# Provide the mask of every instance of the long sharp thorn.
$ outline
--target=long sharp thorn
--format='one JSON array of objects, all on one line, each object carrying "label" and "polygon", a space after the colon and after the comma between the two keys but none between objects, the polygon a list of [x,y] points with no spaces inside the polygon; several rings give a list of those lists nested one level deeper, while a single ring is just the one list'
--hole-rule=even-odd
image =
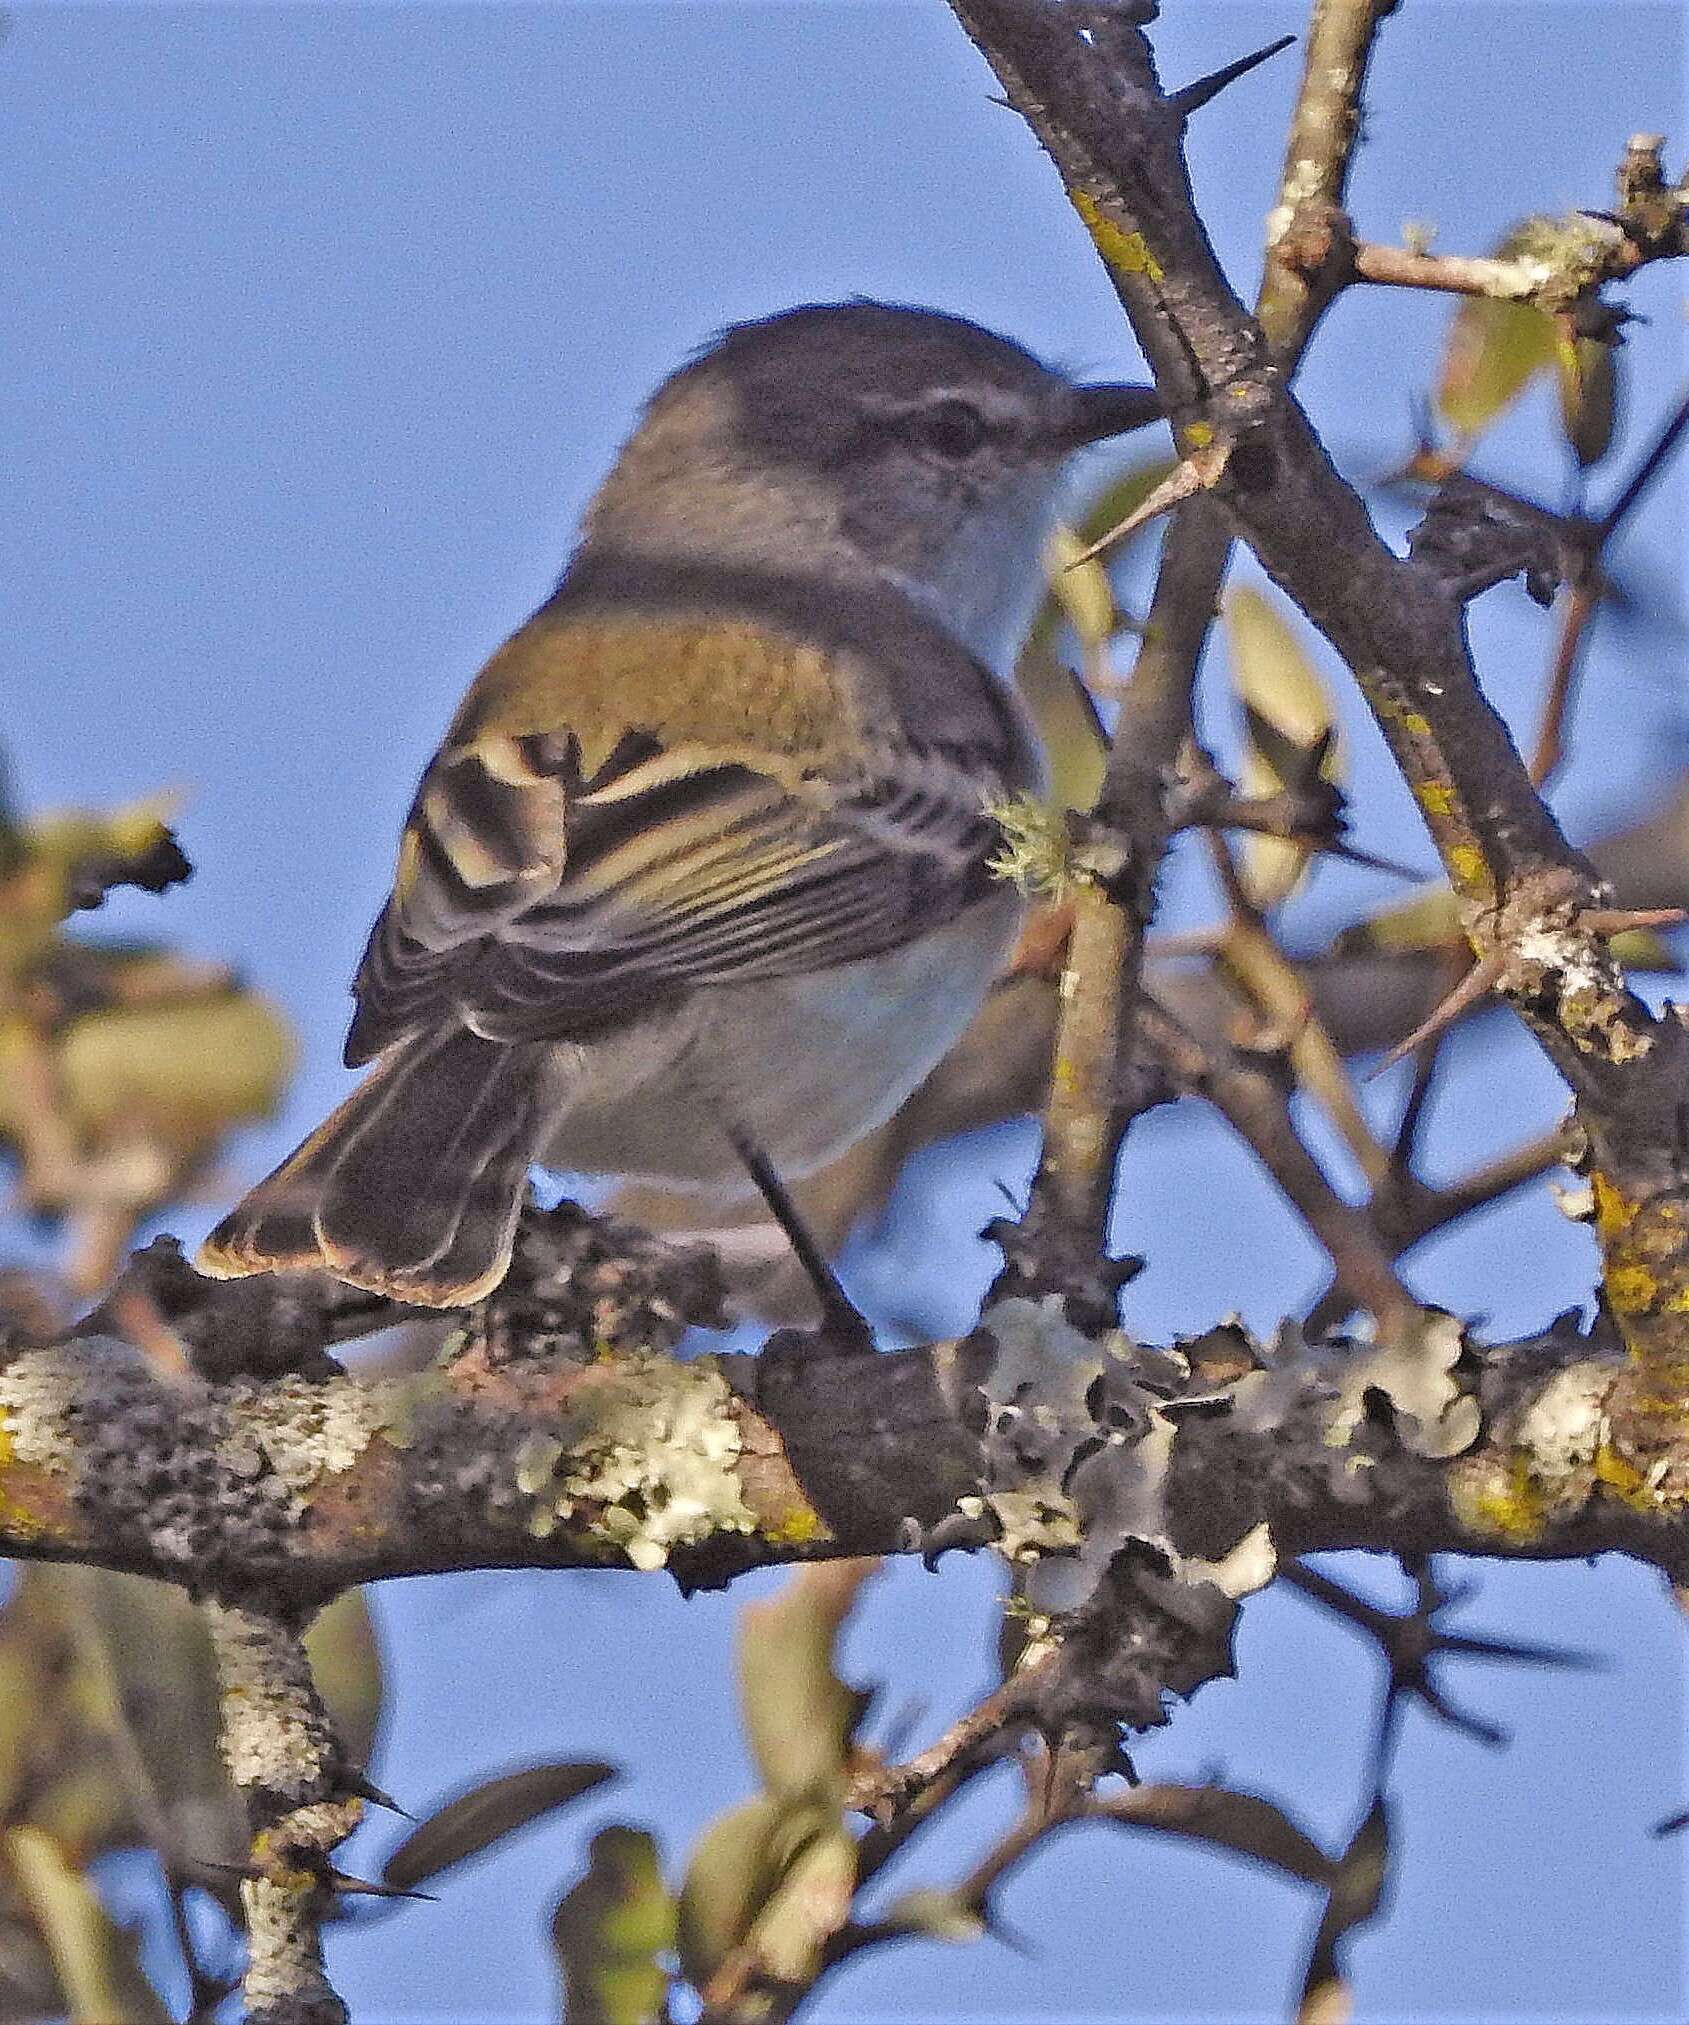
[{"label": "long sharp thorn", "polygon": [[362,1772],[343,1775],[341,1783],[349,1793],[373,1805],[395,1814],[408,1821],[415,1822],[418,1818],[375,1784]]},{"label": "long sharp thorn", "polygon": [[1604,1655],[1572,1648],[1472,1637],[1456,1634],[1438,1634],[1436,1651],[1440,1655],[1450,1655],[1592,1672],[1608,1670],[1612,1662]]},{"label": "long sharp thorn", "polygon": [[1192,82],[1169,96],[1168,103],[1181,118],[1188,119],[1191,114],[1205,106],[1231,84],[1295,43],[1297,36],[1286,35],[1257,50]]},{"label": "long sharp thorn", "polygon": [[1230,444],[1221,441],[1186,455],[1137,507],[1063,566],[1066,571],[1077,569],[1156,518],[1173,511],[1180,504],[1217,484],[1230,457]]},{"label": "long sharp thorn", "polygon": [[362,1896],[385,1900],[406,1900],[430,1903],[437,1902],[437,1895],[419,1890],[396,1887],[378,1881],[359,1878],[331,1868],[327,1876],[327,1881],[335,1893],[342,1897]]},{"label": "long sharp thorn", "polygon": [[1503,957],[1495,953],[1476,962],[1455,987],[1420,1025],[1389,1051],[1369,1074],[1369,1081],[1383,1074],[1428,1041],[1441,1033],[1488,992],[1499,979],[1503,968]]}]

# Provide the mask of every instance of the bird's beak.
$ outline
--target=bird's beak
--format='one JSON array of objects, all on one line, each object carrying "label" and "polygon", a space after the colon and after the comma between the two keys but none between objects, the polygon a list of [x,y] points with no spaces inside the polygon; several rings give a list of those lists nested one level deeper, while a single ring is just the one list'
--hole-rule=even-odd
[{"label": "bird's beak", "polygon": [[1071,422],[1064,434],[1064,448],[1075,449],[1138,429],[1162,417],[1164,411],[1159,396],[1152,387],[1127,384],[1105,383],[1082,385],[1074,389],[1074,408]]}]

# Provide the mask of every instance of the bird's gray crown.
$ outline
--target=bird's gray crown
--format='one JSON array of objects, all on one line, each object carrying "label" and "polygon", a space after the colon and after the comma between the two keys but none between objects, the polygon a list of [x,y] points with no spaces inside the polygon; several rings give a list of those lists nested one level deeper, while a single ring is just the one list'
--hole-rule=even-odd
[{"label": "bird's gray crown", "polygon": [[731,328],[665,384],[657,400],[684,399],[697,387],[728,389],[747,437],[765,457],[813,464],[873,451],[876,429],[891,433],[903,426],[918,434],[923,418],[944,417],[946,399],[971,407],[1002,447],[1025,459],[1049,454],[1071,413],[1072,385],[1018,344],[958,316],[860,300],[837,304],[811,305]]},{"label": "bird's gray crown", "polygon": [[864,575],[901,585],[993,665],[1011,653],[1041,585],[1040,555],[1064,467],[1075,448],[1152,419],[1158,410],[1149,389],[1079,386],[1021,346],[961,317],[918,308],[855,300],[802,307],[730,328],[659,387],[587,517],[586,546],[743,567],[776,567],[836,583]]}]

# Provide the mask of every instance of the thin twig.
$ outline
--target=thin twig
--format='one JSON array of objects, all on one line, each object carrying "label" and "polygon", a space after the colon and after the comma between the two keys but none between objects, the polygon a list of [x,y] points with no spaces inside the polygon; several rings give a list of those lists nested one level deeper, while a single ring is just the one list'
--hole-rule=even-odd
[{"label": "thin twig", "polygon": [[1565,733],[1589,626],[1599,602],[1599,588],[1587,578],[1572,585],[1564,601],[1540,724],[1529,762],[1529,774],[1534,785],[1545,790],[1553,780],[1565,758]]},{"label": "thin twig", "polygon": [[[1231,541],[1223,521],[1200,497],[1179,506],[1169,526],[1153,597],[1119,713],[1096,816],[1124,845],[1124,873],[1112,890],[1127,919],[1123,936],[1092,935],[1084,959],[1071,963],[1057,1059],[1078,1066],[1087,1092],[1098,1091],[1102,1044],[1113,1034],[1112,1101],[1099,1106],[1085,1126],[1084,1157],[1111,1183],[1132,1113],[1120,1094],[1127,1086],[1147,930],[1159,868],[1171,834],[1167,803],[1181,748],[1190,732],[1195,684],[1226,568]],[[1373,40],[1394,0],[1319,0],[1314,9],[1282,179],[1281,210],[1294,190],[1327,204],[1341,203],[1358,128],[1358,105]],[[1292,371],[1323,307],[1323,300],[1289,269],[1269,263],[1261,314],[1278,353]],[[1025,110],[1028,89],[991,31],[991,9],[953,0],[958,17],[998,71],[1010,101]],[[1109,1212],[1105,1186],[1062,1190],[1070,1212],[1089,1214],[1099,1248],[1104,1242]],[[1110,273],[1127,301],[1133,284],[1111,263]],[[1094,217],[1077,191],[1074,199],[1089,225]],[[1107,259],[1105,236],[1093,228]]]},{"label": "thin twig", "polygon": [[1344,1283],[1384,1327],[1417,1312],[1417,1304],[1396,1274],[1390,1252],[1364,1213],[1340,1197],[1296,1130],[1286,1094],[1265,1073],[1196,1040],[1163,1009],[1146,1000],[1139,1021],[1144,1043],[1182,1084],[1207,1099],[1254,1152],[1336,1266]]},{"label": "thin twig", "polygon": [[[1394,1260],[1399,1260],[1433,1233],[1522,1188],[1573,1157],[1576,1135],[1559,1125],[1482,1164],[1455,1181],[1435,1188],[1400,1170],[1388,1190],[1377,1192],[1366,1206],[1368,1218]],[[1339,1272],[1310,1309],[1304,1324],[1310,1336],[1318,1338],[1337,1326],[1358,1305],[1364,1305]]]},{"label": "thin twig", "polygon": [[1634,509],[1671,456],[1689,425],[1689,394],[1686,394],[1662,429],[1612,506],[1596,525],[1597,547],[1605,546]]}]

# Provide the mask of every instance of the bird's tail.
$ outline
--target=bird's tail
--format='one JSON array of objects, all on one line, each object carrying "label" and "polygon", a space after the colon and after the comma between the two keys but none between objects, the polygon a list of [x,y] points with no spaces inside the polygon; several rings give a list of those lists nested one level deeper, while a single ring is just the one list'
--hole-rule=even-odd
[{"label": "bird's tail", "polygon": [[314,1269],[405,1302],[442,1307],[466,1306],[493,1290],[508,1269],[525,1180],[542,1120],[537,1087],[544,1046],[489,1042],[460,1026],[399,1041],[319,1128],[213,1230],[196,1257],[200,1271],[221,1278],[278,1270]]}]

